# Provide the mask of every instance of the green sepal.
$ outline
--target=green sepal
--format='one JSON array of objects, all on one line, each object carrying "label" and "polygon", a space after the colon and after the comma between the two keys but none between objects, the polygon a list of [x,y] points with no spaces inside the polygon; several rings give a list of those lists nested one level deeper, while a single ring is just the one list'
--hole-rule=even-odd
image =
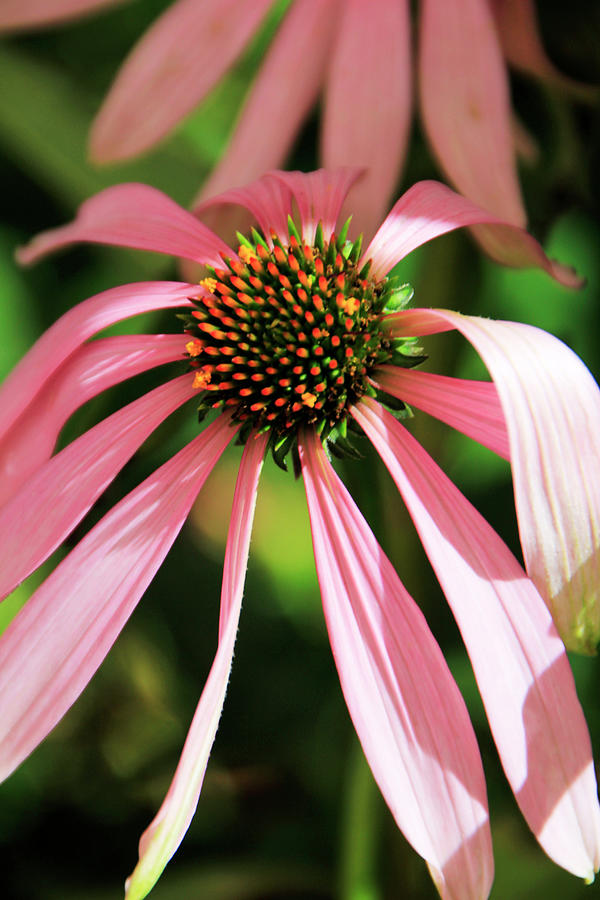
[{"label": "green sepal", "polygon": [[235,233],[238,242],[240,246],[243,246],[252,251],[255,251],[255,245],[244,235],[241,232],[237,231]]},{"label": "green sepal", "polygon": [[251,229],[252,240],[253,239],[256,246],[260,244],[264,249],[268,250],[270,249],[265,239],[261,233],[253,226]]},{"label": "green sepal", "polygon": [[291,433],[277,439],[273,438],[271,445],[271,451],[273,459],[277,466],[287,472],[288,470],[286,461],[286,457],[292,448],[293,445],[296,440],[296,433]]},{"label": "green sepal", "polygon": [[414,295],[414,288],[410,283],[405,283],[398,286],[392,285],[391,290],[386,296],[386,302],[383,310],[384,314],[390,314],[405,308],[410,302]]},{"label": "green sepal", "polygon": [[288,233],[290,237],[294,236],[301,246],[303,242],[298,232],[295,224],[291,216],[288,213],[287,221],[288,229]]},{"label": "green sepal", "polygon": [[357,239],[352,245],[348,259],[355,264],[357,263],[360,256],[362,250],[363,238],[362,232]]},{"label": "green sepal", "polygon": [[346,439],[342,437],[339,434],[335,439],[331,438],[328,442],[328,447],[332,454],[338,458],[351,458],[356,460],[360,460],[364,458],[358,449]]},{"label": "green sepal", "polygon": [[322,254],[324,251],[324,247],[325,245],[323,231],[321,222],[319,222],[316,229],[315,233],[314,244],[319,250]]},{"label": "green sepal", "polygon": [[350,216],[344,223],[337,238],[337,246],[340,251],[345,245],[347,241],[347,236],[352,216]]}]

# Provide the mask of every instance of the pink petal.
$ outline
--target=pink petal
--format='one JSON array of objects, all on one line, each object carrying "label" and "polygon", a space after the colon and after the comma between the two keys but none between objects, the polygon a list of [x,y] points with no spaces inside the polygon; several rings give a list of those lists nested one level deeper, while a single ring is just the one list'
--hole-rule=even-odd
[{"label": "pink petal", "polygon": [[552,64],[545,51],[540,36],[535,6],[532,0],[492,0],[491,6],[503,51],[509,63],[520,70],[547,80],[558,81],[567,81]]},{"label": "pink petal", "polygon": [[258,483],[267,439],[262,436],[247,443],[242,459],[235,492],[224,567],[218,649],[198,705],[170,788],[157,815],[141,837],[139,850],[140,860],[126,884],[126,900],[142,900],[150,890],[184,837],[196,809],[209,757],[222,709],[230,671],[241,605]]},{"label": "pink petal", "polygon": [[600,392],[588,370],[573,352],[554,337],[530,325],[495,321],[443,311],[432,312],[431,316],[453,325],[476,347],[495,381],[505,417],[510,441],[515,497],[521,542],[527,571],[551,609],[556,624],[568,648],[592,653],[600,637],[600,480]]},{"label": "pink petal", "polygon": [[403,586],[345,488],[334,473],[316,437],[309,433],[302,442],[301,455],[316,562],[329,634],[346,702],[373,774],[402,832],[427,862],[442,898],[486,898],[489,892],[493,871],[484,776],[473,731],[461,696],[421,612]]},{"label": "pink petal", "polygon": [[301,124],[314,104],[322,82],[338,12],[339,0],[294,0],[263,62],[244,107],[227,151],[203,187],[197,202],[237,186],[253,181],[267,171],[281,165],[289,151]]},{"label": "pink petal", "polygon": [[43,562],[73,529],[120,470],[157,426],[176,409],[199,392],[192,387],[193,377],[188,373],[159,387],[119,410],[86,432],[41,466],[0,510],[0,599],[4,598],[14,587]]},{"label": "pink petal", "polygon": [[335,229],[340,210],[349,190],[362,173],[361,169],[354,167],[329,171],[322,169],[309,173],[276,171],[272,174],[290,188],[298,207],[304,240],[309,244],[313,244],[317,226],[320,222],[323,228],[324,236],[328,240]]},{"label": "pink petal", "polygon": [[544,850],[556,862],[576,875],[590,879],[600,864],[600,816],[591,746],[565,650],[542,599],[504,543],[401,424],[372,400],[364,400],[352,413],[375,446],[398,486],[459,626],[468,651],[503,767],[523,814]]},{"label": "pink petal", "polygon": [[0,506],[9,499],[41,464],[51,456],[61,429],[72,413],[92,397],[112,386],[152,367],[183,359],[186,336],[182,335],[143,335],[121,336],[96,340],[77,349],[55,373],[42,383],[39,393],[0,442]]},{"label": "pink petal", "polygon": [[124,0],[2,0],[0,7],[0,32],[34,28],[83,16],[103,7],[114,5]]},{"label": "pink petal", "polygon": [[13,620],[0,639],[0,777],[5,778],[38,745],[71,706],[98,668],[161,564],[180,529],[201,486],[234,434],[227,417],[220,416],[213,424],[127,496],[102,519],[52,573]]},{"label": "pink petal", "polygon": [[321,138],[321,157],[325,168],[351,165],[365,167],[366,174],[353,190],[351,203],[344,206],[344,219],[353,213],[355,230],[364,232],[369,240],[387,212],[405,154],[411,115],[412,97],[410,17],[407,0],[381,0],[367,5],[361,0],[346,0],[341,9],[341,17],[327,76]]},{"label": "pink petal", "polygon": [[472,438],[506,459],[510,458],[507,429],[496,388],[492,383],[460,379],[392,366],[381,366],[375,372],[374,381],[387,392],[409,404],[435,417]]},{"label": "pink petal", "polygon": [[215,212],[221,207],[229,205],[241,206],[249,211],[268,241],[273,230],[282,241],[286,241],[288,237],[288,215],[292,214],[291,192],[285,183],[274,177],[273,173],[269,173],[243,187],[231,189],[212,197],[196,206],[195,211],[201,217],[208,211]]},{"label": "pink petal", "polygon": [[258,0],[240,4],[238,0],[179,0],[172,4],[145,34],[124,63],[99,113],[92,130],[90,148],[92,158],[102,162],[126,159],[145,151],[166,135],[176,123],[194,108],[220,79],[243,49],[268,9],[272,0]]},{"label": "pink petal", "polygon": [[362,257],[360,265],[372,258],[373,263],[372,274],[381,279],[402,259],[416,248],[438,236],[464,226],[482,223],[497,223],[494,234],[502,244],[505,255],[504,263],[518,267],[539,266],[568,287],[580,286],[581,282],[572,270],[548,259],[537,241],[524,230],[504,222],[491,213],[480,208],[443,185],[433,181],[423,181],[414,185],[399,199],[375,235]]},{"label": "pink petal", "polygon": [[160,309],[191,306],[188,297],[197,296],[199,286],[174,282],[148,282],[120,286],[93,296],[67,312],[47,330],[6,379],[0,389],[0,439],[4,436],[18,418],[42,391],[47,380],[58,370],[68,357],[90,337],[110,325],[137,314]]},{"label": "pink petal", "polygon": [[49,253],[72,243],[83,242],[102,243],[147,250],[188,258],[205,264],[222,265],[221,253],[231,256],[232,250],[204,225],[159,190],[142,184],[131,183],[118,185],[105,189],[82,204],[74,221],[67,225],[43,232],[17,252],[19,263],[29,264]]},{"label": "pink petal", "polygon": [[510,102],[507,75],[492,15],[487,0],[456,0],[452,4],[442,0],[423,0],[421,7],[419,58],[420,92],[423,121],[429,139],[446,175],[466,197],[514,225],[524,227],[526,222],[517,176],[510,120]]}]

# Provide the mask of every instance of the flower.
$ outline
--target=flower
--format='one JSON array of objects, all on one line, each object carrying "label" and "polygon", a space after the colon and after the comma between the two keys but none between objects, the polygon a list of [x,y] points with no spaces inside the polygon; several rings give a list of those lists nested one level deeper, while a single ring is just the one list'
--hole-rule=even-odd
[{"label": "flower", "polygon": [[[195,810],[226,690],[238,621],[259,472],[267,450],[281,466],[290,458],[304,479],[325,618],[346,703],[374,776],[399,826],[429,867],[442,898],[486,898],[493,871],[484,774],[466,707],[423,616],[406,590],[329,461],[328,452],[356,454],[351,434],[357,428],[372,441],[398,486],[463,635],[504,769],[523,814],[546,854],[569,871],[590,880],[600,864],[600,817],[591,746],[564,647],[544,601],[573,587],[574,599],[598,584],[598,474],[586,460],[598,458],[600,393],[584,365],[561,342],[529,325],[486,320],[445,310],[406,309],[409,289],[387,273],[414,248],[454,228],[499,220],[434,181],[418,183],[397,202],[365,251],[334,229],[356,170],[307,174],[274,172],[215,201],[245,205],[259,224],[234,250],[163,194],[143,185],[113,186],[85,203],[73,223],[41,235],[19,253],[24,263],[74,241],[96,241],[169,253],[203,263],[207,273],[200,283],[156,282],[121,286],[90,298],[64,315],[36,344],[3,385],[0,422],[4,500],[0,513],[1,593],[3,597],[61,543],[151,431],[175,409],[192,398],[213,420],[198,436],[116,505],[77,545],[31,597],[0,638],[0,769],[4,778],[43,740],[90,680],[166,555],[207,476],[234,434],[243,445],[226,549],[217,652],[163,806],[140,840],[140,859],[127,884],[127,900],[144,898],[179,845]],[[511,460],[522,544],[529,577],[499,537],[397,419],[409,402]],[[185,358],[191,371],[173,378],[102,421],[53,456],[52,445],[65,418],[85,399],[143,369]],[[494,382],[466,381],[418,371],[414,337],[458,329],[479,351]],[[185,334],[88,339],[112,322],[156,308],[182,309]]]}]

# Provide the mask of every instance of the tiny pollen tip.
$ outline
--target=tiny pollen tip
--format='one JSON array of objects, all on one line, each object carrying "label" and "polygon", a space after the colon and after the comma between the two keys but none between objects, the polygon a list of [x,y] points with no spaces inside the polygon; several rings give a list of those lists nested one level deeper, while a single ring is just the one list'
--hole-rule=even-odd
[{"label": "tiny pollen tip", "polygon": [[218,283],[216,279],[212,277],[206,277],[199,282],[200,286],[205,287],[210,293],[214,293]]},{"label": "tiny pollen tip", "polygon": [[204,389],[211,383],[212,367],[208,366],[204,366],[201,370],[195,373],[193,384],[193,389]]},{"label": "tiny pollen tip", "polygon": [[186,343],[185,348],[187,353],[192,357],[196,357],[200,355],[203,349],[203,345],[201,341],[197,339],[194,339]]},{"label": "tiny pollen tip", "polygon": [[239,247],[238,254],[239,258],[246,264],[250,263],[252,260],[257,259],[256,253],[250,248],[244,245]]},{"label": "tiny pollen tip", "polygon": [[309,392],[302,393],[302,401],[306,407],[307,406],[313,408],[316,402],[317,398],[315,395]]}]

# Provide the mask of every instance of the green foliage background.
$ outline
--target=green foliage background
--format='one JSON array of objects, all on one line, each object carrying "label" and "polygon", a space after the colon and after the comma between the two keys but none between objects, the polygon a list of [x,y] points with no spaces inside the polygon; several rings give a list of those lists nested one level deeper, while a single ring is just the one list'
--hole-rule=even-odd
[{"label": "green foliage background", "polygon": [[[153,893],[156,900],[276,900],[282,898],[361,900],[425,899],[436,896],[425,867],[398,832],[366,768],[344,706],[321,615],[302,485],[267,463],[262,480],[243,613],[229,691],[198,811],[185,841]],[[239,450],[232,447],[210,479],[178,541],[98,675],[61,724],[0,791],[0,894],[9,900],[110,900],[121,896],[121,884],[137,859],[137,840],[162,800],[214,653],[223,549]],[[41,332],[65,310],[94,293],[125,281],[178,276],[173,262],[165,258],[102,248],[80,247],[23,272],[13,263],[13,248],[39,230],[68,220],[79,202],[106,185],[125,180],[147,181],[188,204],[223,148],[240,103],[285,3],[279,3],[265,28],[229,76],[169,140],[142,161],[97,170],[86,161],[86,136],[92,116],[127,50],[166,4],[165,0],[139,0],[78,23],[4,40],[0,45],[0,325],[0,375],[8,371]],[[512,81],[514,107],[540,146],[537,164],[521,168],[531,227],[551,254],[575,265],[589,280],[578,294],[564,290],[539,273],[506,271],[483,258],[466,233],[450,235],[413,254],[400,271],[415,285],[417,303],[538,324],[567,341],[598,376],[600,305],[600,122],[600,6],[582,0],[566,5],[555,0],[540,5],[544,39],[557,66],[596,87],[583,101],[516,76]],[[478,735],[487,777],[496,860],[495,900],[589,897],[596,893],[549,862],[528,832],[504,780],[467,659],[451,618],[390,478],[365,445],[365,460],[340,469],[409,590],[422,606],[466,698]],[[512,492],[507,464],[421,414],[410,426],[518,554]],[[88,516],[87,526],[195,433],[194,412],[187,408],[150,439]],[[473,377],[483,373],[479,361],[460,340],[446,336],[429,339],[430,369]],[[146,375],[87,404],[66,427],[63,443],[154,382]],[[599,660],[574,657],[573,666],[598,758],[600,753]],[[417,127],[400,190],[419,178],[438,175]],[[289,164],[307,170],[315,166],[316,114],[298,141]],[[31,577],[0,609],[0,626],[7,622],[48,569]],[[175,319],[144,316],[137,326],[177,331]],[[130,321],[112,331],[132,331]]]}]

